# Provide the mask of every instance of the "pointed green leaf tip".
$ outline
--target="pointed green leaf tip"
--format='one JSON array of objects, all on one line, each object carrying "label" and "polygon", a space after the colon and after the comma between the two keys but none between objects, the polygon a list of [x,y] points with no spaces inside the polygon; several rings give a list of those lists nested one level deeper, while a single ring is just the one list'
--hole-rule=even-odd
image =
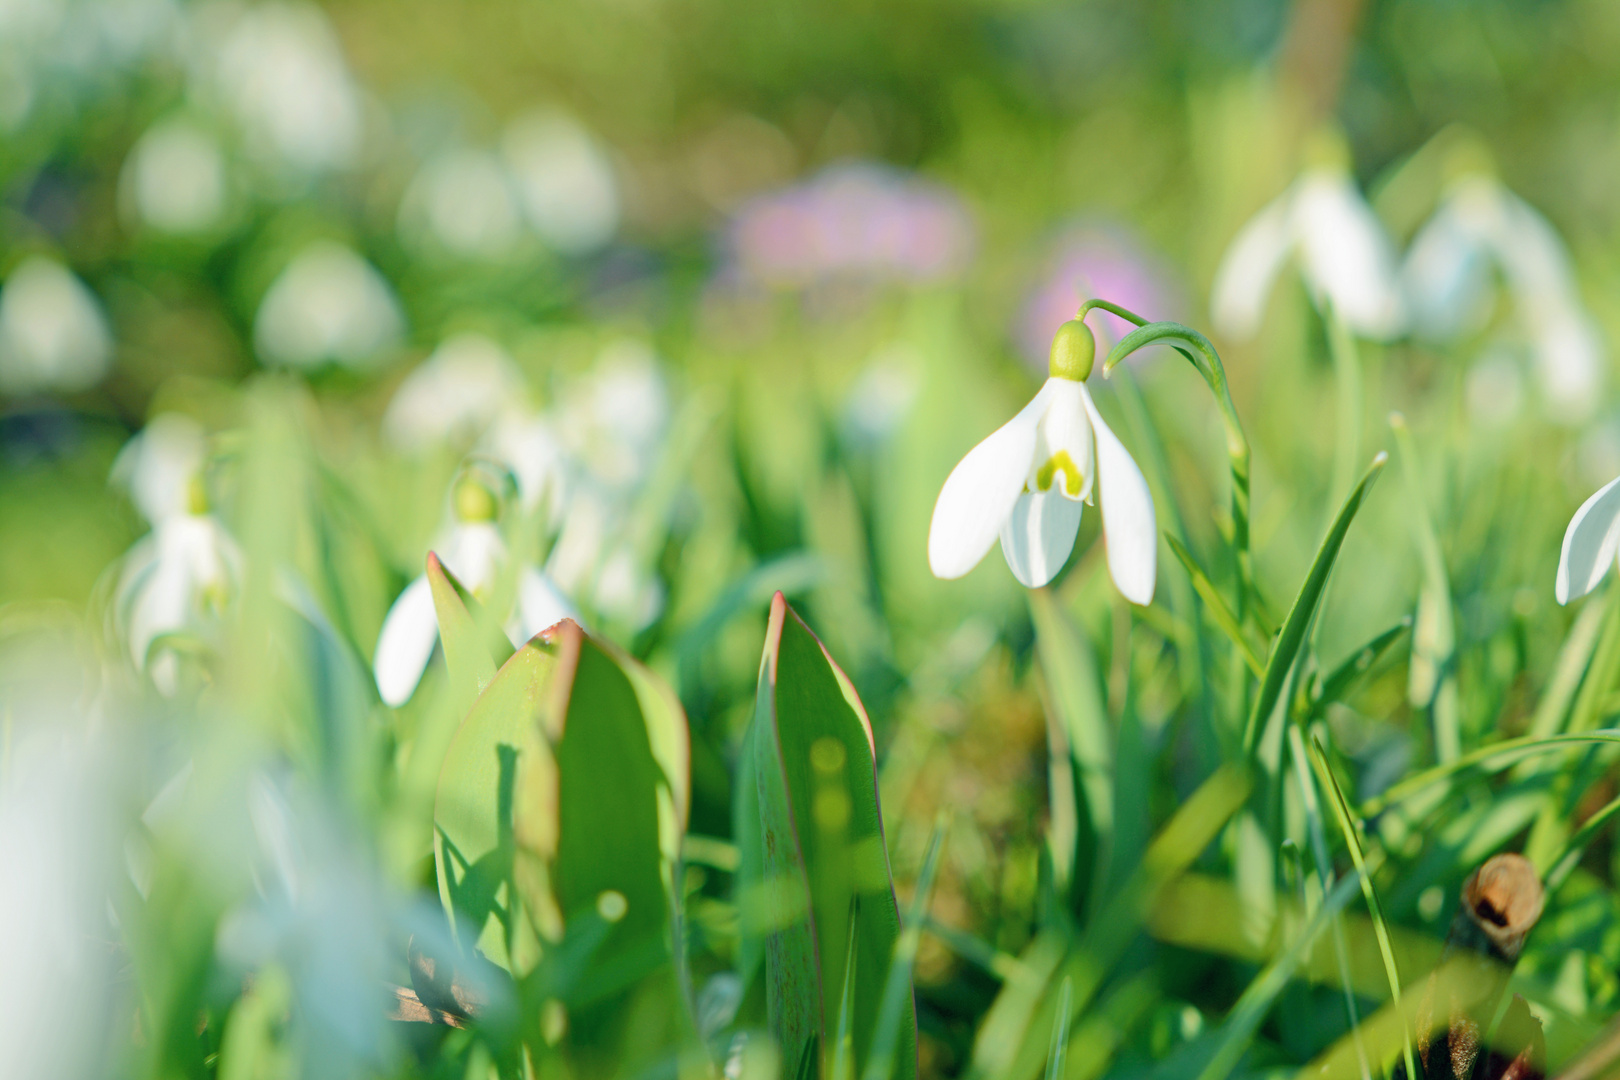
[{"label": "pointed green leaf tip", "polygon": [[[751,813],[755,823],[738,831],[742,845],[741,902],[745,936],[754,940],[750,950],[763,955],[767,1017],[787,1061],[803,1061],[805,1054],[822,1055],[824,1075],[833,1072],[834,1054],[850,1053],[848,1076],[874,1074],[896,1080],[911,1080],[916,1074],[916,1033],[913,1001],[907,985],[895,1030],[878,1045],[877,1025],[901,927],[884,842],[870,723],[851,683],[779,592],[772,603],[760,673],[756,712],[744,752],[751,757],[753,790],[739,796],[739,812]],[[840,1021],[847,1022],[848,1050],[839,1045]],[[872,1061],[874,1051],[892,1056],[891,1061]]]},{"label": "pointed green leaf tip", "polygon": [[1074,319],[1063,323],[1055,334],[1051,348],[1049,366],[1049,375],[1082,383],[1092,372],[1095,355],[1095,340],[1089,328],[1082,320]]}]

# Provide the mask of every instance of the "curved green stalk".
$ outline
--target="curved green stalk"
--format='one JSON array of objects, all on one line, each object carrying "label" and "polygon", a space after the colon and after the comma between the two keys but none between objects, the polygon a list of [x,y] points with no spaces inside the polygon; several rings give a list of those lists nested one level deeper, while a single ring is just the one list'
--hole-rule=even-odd
[{"label": "curved green stalk", "polygon": [[1077,317],[1081,319],[1092,309],[1104,310],[1135,323],[1138,328],[1117,343],[1104,360],[1102,370],[1105,377],[1127,356],[1150,344],[1168,343],[1195,367],[1211,389],[1222,417],[1233,487],[1232,498],[1233,545],[1238,559],[1241,582],[1236,613],[1242,618],[1248,608],[1247,599],[1254,586],[1250,550],[1249,526],[1250,494],[1250,447],[1233,403],[1222,363],[1212,343],[1202,334],[1181,324],[1172,322],[1149,322],[1129,310],[1107,301],[1092,298],[1081,305]]}]

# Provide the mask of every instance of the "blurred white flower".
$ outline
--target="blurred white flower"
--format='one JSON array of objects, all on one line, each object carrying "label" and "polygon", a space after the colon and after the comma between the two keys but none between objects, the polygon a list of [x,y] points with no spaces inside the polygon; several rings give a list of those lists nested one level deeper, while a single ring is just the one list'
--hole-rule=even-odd
[{"label": "blurred white flower", "polygon": [[409,185],[400,205],[400,229],[405,238],[420,245],[429,239],[447,251],[468,258],[496,258],[511,250],[521,234],[522,220],[514,200],[511,184],[499,158],[490,152],[457,149],[426,161]]},{"label": "blurred white flower", "polygon": [[136,144],[126,162],[121,177],[121,195],[126,214],[142,224],[161,231],[180,234],[204,232],[219,225],[227,209],[228,186],[226,160],[218,142],[200,127],[180,118],[159,123],[147,131]]},{"label": "blurred white flower", "polygon": [[547,574],[570,595],[590,598],[590,606],[604,616],[638,630],[650,624],[663,611],[664,588],[650,569],[638,562],[632,549],[624,542],[625,508],[618,494],[598,484],[581,483],[572,490],[562,521],[562,528],[547,562]]},{"label": "blurred white flower", "polygon": [[224,914],[215,938],[221,961],[242,971],[273,972],[265,982],[282,979],[293,1000],[289,1020],[301,1058],[300,1076],[338,1078],[387,1071],[396,1048],[387,1014],[390,998],[387,983],[402,931],[403,911],[372,859],[334,825],[334,809],[261,771],[250,776],[245,786],[246,815],[252,828],[241,853],[250,864],[257,894]]},{"label": "blurred white flower", "polygon": [[670,394],[654,353],[645,343],[624,338],[606,347],[595,370],[566,396],[560,419],[564,442],[587,469],[607,485],[630,488],[645,478],[654,463],[655,451],[663,439],[670,419]]},{"label": "blurred white flower", "polygon": [[1058,363],[1060,344],[1054,343],[1053,373],[1028,405],[969,452],[947,478],[934,508],[928,540],[929,565],[936,576],[950,580],[965,575],[980,562],[999,535],[1003,554],[1016,579],[1029,588],[1041,587],[1053,579],[1068,559],[1078,533],[1083,501],[1090,501],[1094,482],[1099,487],[1108,566],[1119,592],[1133,603],[1150,604],[1155,586],[1157,536],[1152,498],[1138,466],[1099,414],[1082,379],[1090,373],[1094,342],[1084,324],[1070,321],[1059,332],[1059,343],[1069,336],[1079,340],[1080,364],[1067,368]]},{"label": "blurred white flower", "polygon": [[561,253],[572,255],[588,254],[607,245],[618,228],[620,209],[618,183],[611,160],[589,131],[566,114],[542,109],[518,118],[508,127],[501,147],[529,223],[544,242]]},{"label": "blurred white flower", "polygon": [[189,512],[193,495],[191,486],[204,464],[206,441],[203,429],[195,420],[181,414],[165,413],[152,418],[121,450],[114,463],[111,476],[113,482],[128,492],[137,509],[153,524],[171,516]]},{"label": "blurred white flower", "polygon": [[1433,216],[1418,233],[1407,255],[1403,274],[1417,330],[1432,339],[1450,340],[1482,328],[1494,307],[1494,270],[1499,270],[1513,300],[1514,312],[1536,365],[1545,398],[1565,420],[1580,421],[1590,415],[1602,391],[1606,353],[1598,328],[1583,304],[1567,249],[1550,223],[1493,177],[1470,172],[1452,185]]},{"label": "blurred white flower", "polygon": [[404,317],[390,285],[373,266],[350,249],[330,241],[317,241],[304,248],[271,284],[256,315],[254,332],[256,349],[265,362],[308,369],[330,361],[358,369],[374,365],[403,335]]},{"label": "blurred white flower", "polygon": [[43,256],[30,256],[12,271],[0,292],[0,393],[17,395],[50,391],[78,392],[97,384],[108,372],[113,341],[99,302],[87,287],[61,263]]},{"label": "blurred white flower", "polygon": [[384,432],[395,445],[407,450],[442,442],[470,443],[484,432],[501,414],[518,406],[525,394],[523,376],[501,345],[481,333],[464,332],[445,339],[431,355],[400,384],[383,418]]},{"label": "blurred white flower", "polygon": [[556,526],[571,487],[572,463],[553,422],[544,416],[517,410],[507,410],[496,420],[483,445],[485,452],[511,470],[517,485],[520,505],[527,511],[543,508],[548,528]]},{"label": "blurred white flower", "polygon": [[[439,632],[430,584],[425,574],[412,581],[397,598],[384,620],[375,652],[374,671],[380,695],[389,706],[399,707],[414,694],[438,640]],[[508,551],[495,524],[498,503],[495,496],[475,476],[463,475],[454,492],[453,523],[435,550],[445,567],[475,596],[484,597],[507,561]],[[518,572],[515,608],[504,628],[515,646],[565,618],[579,619],[575,609],[546,575],[535,567],[525,565]]]},{"label": "blurred white flower", "polygon": [[242,128],[249,151],[262,160],[302,175],[347,167],[358,154],[361,129],[361,108],[358,94],[327,16],[316,5],[305,3],[268,3],[249,8],[236,22],[217,53],[216,79]]},{"label": "blurred white flower", "polygon": [[1353,332],[1368,339],[1387,340],[1401,332],[1406,317],[1397,283],[1396,255],[1387,233],[1344,169],[1319,166],[1308,169],[1285,193],[1262,209],[1235,237],[1222,260],[1212,285],[1211,314],[1221,333],[1248,338],[1258,331],[1268,297],[1277,277],[1291,256],[1297,257],[1300,274],[1316,303],[1329,302]]}]

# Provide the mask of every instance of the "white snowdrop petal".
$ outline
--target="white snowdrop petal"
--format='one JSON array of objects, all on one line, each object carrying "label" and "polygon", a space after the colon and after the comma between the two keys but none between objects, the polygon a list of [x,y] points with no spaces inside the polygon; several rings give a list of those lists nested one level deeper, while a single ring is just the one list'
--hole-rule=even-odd
[{"label": "white snowdrop petal", "polygon": [[1403,304],[1396,280],[1394,248],[1379,220],[1348,177],[1336,174],[1316,174],[1304,178],[1297,189],[1294,217],[1306,279],[1315,291],[1329,300],[1351,329],[1366,337],[1384,341],[1398,333],[1404,322]]},{"label": "white snowdrop petal", "polygon": [[556,586],[539,570],[529,567],[524,569],[520,577],[518,598],[521,629],[525,641],[566,618],[581,622],[578,612]]},{"label": "white snowdrop petal", "polygon": [[1214,323],[1222,333],[1241,338],[1252,337],[1258,330],[1272,285],[1288,256],[1292,243],[1289,209],[1290,196],[1286,194],[1265,207],[1243,227],[1227,249],[1213,281],[1211,293],[1211,312]]},{"label": "white snowdrop petal", "polygon": [[1130,454],[1106,424],[1088,393],[1084,400],[1096,434],[1099,497],[1107,559],[1111,575],[1121,594],[1134,603],[1147,606],[1152,600],[1156,578],[1157,535],[1155,513],[1146,481]]},{"label": "white snowdrop petal", "polygon": [[1062,568],[1072,551],[1082,516],[1083,502],[1062,496],[1055,488],[1048,492],[1025,492],[1019,496],[1000,533],[1001,549],[1010,569],[1019,582],[1029,588],[1038,588],[1050,582]]},{"label": "white snowdrop petal", "polygon": [[424,672],[438,638],[438,628],[430,584],[424,575],[412,581],[396,600],[385,619],[378,641],[374,663],[374,670],[379,692],[384,702],[392,707],[399,707],[412,696]]},{"label": "white snowdrop petal", "polygon": [[1620,479],[1616,479],[1597,491],[1577,510],[1568,527],[1563,542],[1555,586],[1555,597],[1563,605],[1591,591],[1615,562],[1620,543]]},{"label": "white snowdrop petal", "polygon": [[930,567],[936,576],[948,580],[966,575],[989,552],[1023,488],[1036,443],[1036,427],[1050,395],[1051,379],[1030,403],[1011,420],[974,447],[951,472],[941,490],[931,520],[928,549]]},{"label": "white snowdrop petal", "polygon": [[1400,275],[1417,330],[1432,338],[1446,341],[1477,325],[1488,312],[1490,271],[1485,244],[1468,217],[1448,202],[1421,228],[1409,247]]}]

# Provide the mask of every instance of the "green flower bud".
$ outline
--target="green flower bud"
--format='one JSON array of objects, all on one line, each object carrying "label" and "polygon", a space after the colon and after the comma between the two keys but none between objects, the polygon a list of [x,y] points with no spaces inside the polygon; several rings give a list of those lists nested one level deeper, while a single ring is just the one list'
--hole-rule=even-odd
[{"label": "green flower bud", "polygon": [[1095,357],[1095,340],[1089,328],[1083,321],[1077,319],[1066,322],[1056,331],[1050,351],[1049,372],[1051,376],[1082,383],[1091,373]]},{"label": "green flower bud", "polygon": [[464,475],[457,485],[454,494],[454,510],[458,520],[465,523],[494,521],[498,514],[498,502],[496,496],[479,480],[471,475]]}]

